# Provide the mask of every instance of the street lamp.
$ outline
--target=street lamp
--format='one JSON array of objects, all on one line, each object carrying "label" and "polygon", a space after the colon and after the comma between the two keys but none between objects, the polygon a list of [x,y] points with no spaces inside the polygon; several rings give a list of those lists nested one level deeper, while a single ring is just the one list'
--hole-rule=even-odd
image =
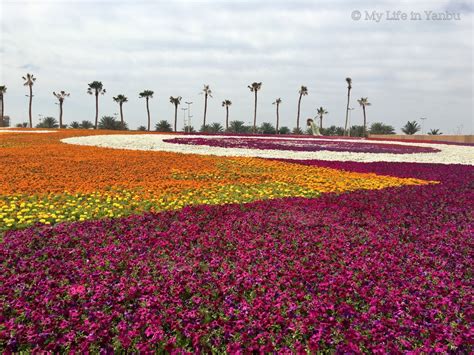
[{"label": "street lamp", "polygon": [[422,125],[421,129],[423,135],[424,133],[424,121],[427,120],[427,117],[421,117],[420,120],[422,121]]},{"label": "street lamp", "polygon": [[185,133],[187,128],[188,132],[189,133],[190,133],[191,125],[191,117],[193,117],[190,113],[190,105],[194,103],[192,102],[184,102],[186,103],[188,107],[187,106],[188,114],[188,120],[186,125],[185,123]]},{"label": "street lamp", "polygon": [[351,126],[350,122],[351,116],[351,111],[355,109],[356,108],[348,108],[348,114],[349,112],[348,119],[348,134],[349,138],[351,136],[350,131],[351,133]]},{"label": "street lamp", "polygon": [[181,108],[182,111],[183,109],[183,118],[185,133],[186,131],[186,111],[189,109],[187,108]]}]

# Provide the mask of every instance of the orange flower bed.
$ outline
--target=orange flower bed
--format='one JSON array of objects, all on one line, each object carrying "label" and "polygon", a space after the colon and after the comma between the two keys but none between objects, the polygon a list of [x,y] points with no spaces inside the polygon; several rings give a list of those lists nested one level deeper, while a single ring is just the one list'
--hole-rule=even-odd
[{"label": "orange flower bed", "polygon": [[233,158],[182,154],[151,151],[116,150],[96,147],[68,145],[60,142],[62,138],[87,135],[124,133],[84,130],[65,130],[47,134],[3,133],[0,137],[1,164],[0,187],[0,230],[24,227],[36,222],[51,224],[59,222],[121,216],[150,210],[155,211],[178,208],[192,204],[242,203],[262,199],[300,196],[305,197],[316,197],[321,193],[334,192],[339,193],[361,189],[378,189],[397,186],[428,183],[421,180],[381,176],[373,174],[349,172],[321,167],[305,166],[285,162],[251,158]]}]

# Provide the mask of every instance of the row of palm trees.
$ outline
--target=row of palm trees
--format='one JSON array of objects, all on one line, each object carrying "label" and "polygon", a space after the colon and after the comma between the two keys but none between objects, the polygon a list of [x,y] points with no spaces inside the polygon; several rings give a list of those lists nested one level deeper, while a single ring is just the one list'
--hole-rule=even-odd
[{"label": "row of palm trees", "polygon": [[[98,130],[99,104],[99,96],[103,95],[107,92],[101,81],[94,81],[88,84],[87,93],[91,95],[95,96],[95,121],[94,128]],[[29,89],[29,126],[33,128],[32,112],[33,86],[36,80],[33,74],[28,73],[23,77],[24,83]],[[253,132],[256,132],[257,126],[257,115],[258,93],[262,87],[262,82],[254,82],[248,86],[250,92],[254,93],[254,107]],[[60,110],[59,123],[59,127],[64,127],[63,122],[63,104],[65,99],[71,95],[64,90],[52,93],[57,99]],[[154,92],[151,90],[145,90],[139,93],[139,98],[145,98],[148,122],[146,130],[151,131],[151,119],[149,105],[149,100],[153,98]],[[208,99],[213,97],[211,87],[205,84],[200,94],[204,95],[203,127],[206,127],[206,119],[207,115]],[[296,126],[296,130],[300,131],[300,112],[302,97],[308,95],[308,88],[305,86],[301,86],[298,92],[299,93],[297,109]],[[352,78],[346,78],[347,85],[347,95],[346,118],[344,130],[349,136],[348,123],[348,118],[350,107],[350,97],[352,86]],[[128,102],[128,98],[123,94],[119,94],[112,99],[119,104],[121,126],[125,127],[123,108],[123,104]],[[170,95],[169,102],[173,104],[175,109],[174,122],[174,131],[177,131],[177,119],[178,107],[181,103],[182,97],[178,96],[174,97]],[[363,108],[364,122],[364,136],[367,132],[366,125],[366,107],[371,105],[368,101],[368,97],[363,97],[358,100],[359,105]],[[229,126],[229,108],[232,104],[232,100],[226,99],[221,103],[226,110],[226,130]],[[323,125],[323,117],[329,113],[325,108],[321,107],[317,109],[317,113],[320,129]],[[6,86],[0,86],[1,114],[3,124],[4,110],[4,95],[7,89]],[[277,98],[273,103],[276,107],[276,127],[277,133],[279,128],[279,107],[282,102],[282,98]]]}]

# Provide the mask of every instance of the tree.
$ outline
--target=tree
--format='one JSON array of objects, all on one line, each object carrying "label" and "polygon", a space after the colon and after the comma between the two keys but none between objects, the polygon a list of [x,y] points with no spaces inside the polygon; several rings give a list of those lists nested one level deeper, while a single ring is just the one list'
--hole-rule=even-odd
[{"label": "tree", "polygon": [[413,135],[419,131],[420,131],[421,127],[419,125],[416,121],[408,121],[406,125],[403,127],[402,128],[402,132],[408,135]]},{"label": "tree", "polygon": [[356,137],[365,137],[365,130],[363,125],[354,125],[350,127],[350,130],[351,136]]},{"label": "tree", "polygon": [[367,137],[366,117],[366,106],[370,106],[372,104],[369,102],[367,97],[361,97],[361,98],[357,100],[359,104],[363,109],[363,114],[364,118],[363,125],[363,136],[366,137]]},{"label": "tree", "polygon": [[278,98],[271,104],[276,105],[276,125],[275,127],[276,133],[279,133],[279,105],[281,104],[282,100],[281,98]]},{"label": "tree", "polygon": [[370,129],[370,134],[380,134],[384,135],[391,134],[395,134],[395,130],[393,126],[382,124],[384,123],[379,122],[375,122],[371,124]]},{"label": "tree", "polygon": [[428,135],[442,135],[443,133],[439,131],[441,130],[437,129],[431,129],[428,133]]},{"label": "tree", "polygon": [[184,131],[188,133],[194,133],[196,132],[193,126],[188,125],[184,127]]},{"label": "tree", "polygon": [[280,134],[290,134],[291,132],[291,131],[288,127],[284,126],[280,128],[278,132]]},{"label": "tree", "polygon": [[222,107],[225,107],[226,109],[226,130],[230,129],[229,128],[229,106],[231,106],[233,102],[227,99],[222,102]]},{"label": "tree", "polygon": [[24,86],[28,86],[29,88],[29,127],[31,128],[33,127],[32,118],[32,103],[33,93],[32,88],[36,80],[36,79],[33,74],[31,74],[27,73],[26,76],[22,77],[22,78],[25,82],[24,81]]},{"label": "tree", "polygon": [[147,127],[146,127],[142,125],[140,125],[137,129],[137,131],[147,131]]},{"label": "tree", "polygon": [[174,125],[174,132],[178,131],[177,130],[177,116],[178,104],[179,106],[182,99],[182,97],[181,96],[175,97],[170,96],[170,101],[175,107]]},{"label": "tree", "polygon": [[297,123],[296,128],[300,128],[299,122],[300,120],[300,108],[302,96],[304,96],[308,95],[308,90],[306,86],[301,86],[300,90],[299,91],[298,109],[297,112]]},{"label": "tree", "polygon": [[249,131],[249,127],[245,126],[244,122],[242,121],[231,121],[229,124],[229,126],[228,131],[234,133],[246,133]]},{"label": "tree", "polygon": [[100,129],[113,130],[128,130],[128,126],[124,121],[123,123],[118,121],[115,117],[111,116],[104,116],[100,119],[99,123],[99,127]]},{"label": "tree", "polygon": [[347,88],[347,98],[346,117],[345,122],[344,131],[346,135],[349,135],[348,126],[348,118],[349,110],[350,98],[350,94],[352,87],[352,80],[349,76],[348,78],[347,76],[346,81],[348,85]]},{"label": "tree", "polygon": [[93,123],[91,121],[87,120],[83,120],[80,125],[80,128],[85,129],[90,129],[94,127]]},{"label": "tree", "polygon": [[303,135],[304,133],[302,129],[298,127],[295,127],[292,132],[292,134],[297,135]]},{"label": "tree", "polygon": [[207,125],[202,125],[200,129],[199,128],[199,132],[204,133],[212,133],[212,130],[211,125],[205,124]]},{"label": "tree", "polygon": [[91,95],[95,95],[96,108],[95,121],[95,129],[98,129],[98,112],[99,108],[98,103],[98,98],[100,94],[103,95],[107,92],[106,91],[103,87],[103,86],[102,82],[98,81],[92,81],[94,82],[88,84],[88,88],[87,92]]},{"label": "tree", "polygon": [[36,125],[36,128],[57,128],[59,127],[58,122],[54,117],[45,117],[40,123]]},{"label": "tree", "polygon": [[125,95],[121,94],[120,94],[115,97],[113,97],[113,100],[118,103],[119,103],[120,112],[121,122],[120,120],[120,125],[125,128],[125,124],[123,114],[123,103],[128,102],[128,99]]},{"label": "tree", "polygon": [[160,120],[155,126],[155,130],[159,132],[172,132],[172,128],[169,122],[165,120]]},{"label": "tree", "polygon": [[261,91],[262,83],[262,82],[256,83],[258,82],[254,82],[250,85],[248,85],[248,89],[249,88],[251,92],[254,92],[254,115],[253,130],[254,134],[256,131],[256,127],[257,107],[257,94],[260,89]]},{"label": "tree", "polygon": [[211,128],[211,132],[214,133],[219,133],[223,132],[223,128],[221,124],[219,123],[214,123],[209,127]]},{"label": "tree", "polygon": [[333,125],[328,128],[320,130],[321,134],[322,134],[326,136],[343,136],[345,133],[345,129],[342,127],[337,127],[334,125]]},{"label": "tree", "polygon": [[65,98],[70,96],[70,94],[65,92],[66,91],[61,91],[57,93],[53,91],[53,95],[58,99],[59,103],[60,112],[59,121],[59,128],[64,128],[63,125],[63,103],[65,99]]},{"label": "tree", "polygon": [[271,123],[265,122],[264,123],[263,122],[259,128],[259,132],[263,134],[276,134],[276,130],[274,126]]},{"label": "tree", "polygon": [[7,89],[7,87],[3,85],[1,86],[0,87],[0,94],[1,110],[0,123],[0,127],[4,127],[5,126],[4,117],[4,94],[6,93]]},{"label": "tree", "polygon": [[70,128],[76,129],[80,128],[80,123],[76,121],[73,121],[72,123],[71,121]]},{"label": "tree", "polygon": [[328,110],[327,112],[323,107],[321,107],[317,109],[317,113],[320,119],[320,126],[319,124],[320,131],[323,127],[322,128],[323,117],[324,115],[328,114]]},{"label": "tree", "polygon": [[150,90],[144,90],[143,92],[139,93],[139,97],[141,98],[145,98],[146,100],[146,105],[148,121],[148,129],[146,130],[150,131],[151,123],[150,113],[149,106],[149,99],[152,98],[153,98],[154,92]]},{"label": "tree", "polygon": [[204,94],[205,100],[204,112],[203,117],[203,126],[206,126],[207,106],[208,97],[212,97],[212,92],[209,85],[204,85],[204,87],[201,94]]},{"label": "tree", "polygon": [[29,123],[28,122],[25,122],[21,123],[16,124],[16,126],[14,127],[20,128],[24,128],[28,127]]}]

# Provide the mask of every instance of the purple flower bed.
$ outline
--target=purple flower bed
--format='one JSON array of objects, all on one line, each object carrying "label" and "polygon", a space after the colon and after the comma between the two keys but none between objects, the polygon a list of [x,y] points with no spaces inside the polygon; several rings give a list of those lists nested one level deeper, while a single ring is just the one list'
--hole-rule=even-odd
[{"label": "purple flower bed", "polygon": [[199,206],[179,211],[109,220],[36,227],[21,231],[8,231],[0,245],[1,274],[0,281],[0,348],[7,352],[23,350],[77,351],[161,351],[296,352],[326,350],[341,352],[449,352],[468,353],[472,351],[473,287],[472,279],[474,220],[474,168],[469,166],[379,163],[378,164],[314,162],[305,163],[441,181],[441,184],[355,192],[341,195],[327,194],[315,199],[293,198],[258,202],[245,205]]},{"label": "purple flower bed", "polygon": [[165,139],[164,141],[170,143],[190,145],[204,145],[213,147],[257,149],[266,150],[270,149],[275,150],[304,151],[314,152],[319,151],[350,152],[365,153],[380,153],[401,154],[428,153],[439,152],[439,150],[428,147],[408,146],[393,144],[358,143],[355,139],[353,143],[339,140],[326,140],[322,139],[312,140],[306,139],[294,140],[279,138],[268,139],[258,138],[238,137],[240,138],[181,138]]}]

